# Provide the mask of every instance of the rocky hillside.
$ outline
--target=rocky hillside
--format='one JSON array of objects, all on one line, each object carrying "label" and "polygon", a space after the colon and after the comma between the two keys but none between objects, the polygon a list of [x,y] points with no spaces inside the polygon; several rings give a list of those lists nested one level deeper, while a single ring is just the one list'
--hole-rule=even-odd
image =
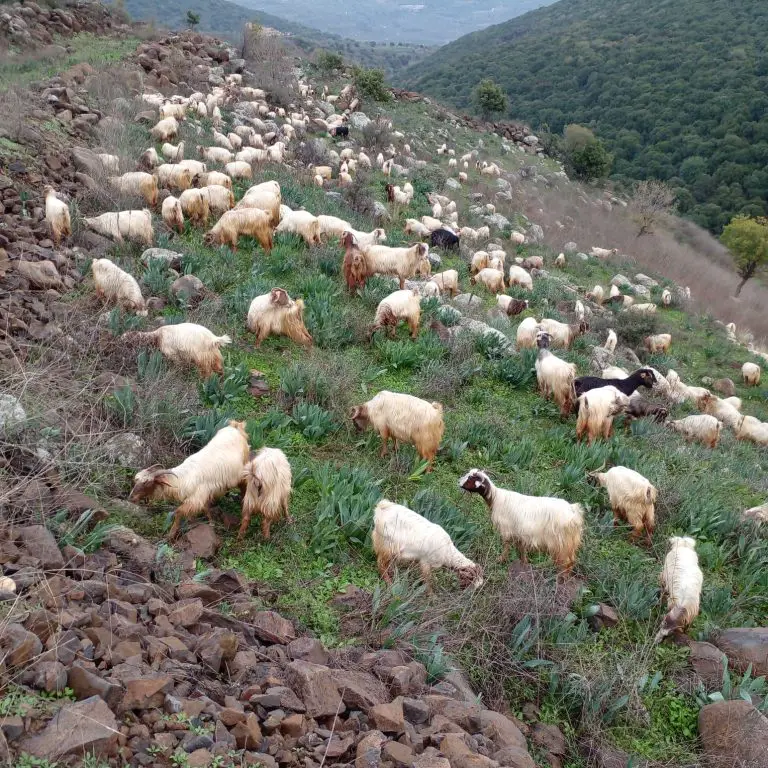
[{"label": "rocky hillside", "polygon": [[[529,316],[590,325],[560,356],[585,374],[650,364],[660,384],[644,396],[676,420],[699,410],[674,379],[740,400],[741,413],[768,422],[766,391],[740,377],[746,360],[764,367],[759,287],[738,306],[717,298],[732,274],[706,262],[663,230],[639,243],[621,198],[574,186],[522,124],[479,125],[409,92],[383,105],[354,90],[347,76],[324,83],[309,66],[297,74],[277,46],[245,60],[223,42],[189,32],[140,42],[98,6],[66,8],[103,25],[87,52],[72,43],[83,28],[52,38],[72,64],[53,78],[44,76],[53,59],[36,59],[9,84],[1,141],[0,326],[0,759],[14,766],[227,766],[401,768],[512,768],[639,765],[762,764],[768,733],[764,714],[768,547],[762,527],[768,491],[765,446],[736,438],[736,427],[725,426],[717,449],[687,442],[662,423],[617,417],[614,437],[588,445],[575,440],[575,422],[537,392],[533,352],[517,344],[517,325]],[[459,295],[423,298],[419,332],[368,335],[378,304],[398,286],[387,276],[371,276],[362,290],[350,294],[342,276],[343,249],[334,238],[309,245],[296,235],[277,233],[269,253],[244,236],[236,250],[206,244],[208,225],[169,229],[154,209],[152,247],[95,233],[85,218],[144,207],[147,201],[113,189],[98,154],[114,155],[121,173],[133,171],[147,148],[163,153],[148,131],[159,119],[157,103],[173,96],[187,107],[177,135],[190,159],[222,139],[250,127],[274,148],[271,161],[254,160],[250,178],[232,183],[238,202],[252,183],[278,181],[284,206],[340,217],[362,233],[384,226],[389,246],[407,246],[406,221],[434,213],[467,227],[457,249],[430,247],[431,271],[456,270]],[[173,468],[204,446],[229,419],[243,420],[251,449],[280,447],[292,466],[291,521],[277,520],[265,542],[256,521],[240,541],[241,500],[236,489],[216,500],[210,519],[186,519],[178,540],[166,540],[173,502],[127,502],[137,470],[157,464]],[[457,480],[473,466],[484,467],[499,486],[584,505],[584,533],[573,574],[559,578],[548,554],[499,564],[501,542],[479,497],[459,491]],[[453,573],[439,570],[429,594],[416,568],[399,567],[391,585],[379,578],[370,540],[373,507],[383,496],[404,504],[446,529],[459,549],[485,570],[481,589],[461,591]],[[348,411],[386,388],[443,404],[446,430],[432,473],[407,443],[381,458],[379,436],[354,430]],[[704,580],[700,613],[677,642],[653,643],[667,608],[657,581],[672,535],[694,536]],[[633,543],[626,525],[615,525],[606,492],[591,485],[587,473],[616,464],[634,468],[657,486],[656,527],[650,546]],[[223,374],[208,377],[123,338],[124,332],[194,322],[232,339],[224,349]],[[273,336],[257,347],[245,320],[252,299],[277,287],[302,300],[312,348]],[[470,265],[480,248],[526,264],[533,288],[509,287],[505,293],[530,305],[510,318],[495,295],[470,279]],[[107,256],[136,278],[149,314],[142,317],[97,299],[90,264]],[[44,220],[46,184],[68,203],[73,233],[57,248]],[[414,187],[408,205],[387,202],[386,183]],[[351,135],[332,139],[327,122],[345,112]],[[671,348],[650,354],[643,338],[669,332]],[[32,20],[27,3],[4,7],[13,25]],[[340,179],[341,153],[358,161],[350,182]],[[332,179],[317,187],[312,167],[331,166]],[[621,310],[629,302],[657,307],[651,316]],[[198,106],[219,94],[221,118]],[[393,159],[390,177],[377,164],[378,152]],[[594,246],[618,252],[608,260],[590,254]],[[610,328],[618,335],[614,352],[603,347]],[[426,292],[427,282],[407,280],[407,287]]]}]

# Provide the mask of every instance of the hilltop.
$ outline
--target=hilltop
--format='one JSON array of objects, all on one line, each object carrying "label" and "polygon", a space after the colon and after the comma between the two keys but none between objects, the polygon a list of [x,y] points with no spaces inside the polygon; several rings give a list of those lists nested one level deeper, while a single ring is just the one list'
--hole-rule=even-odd
[{"label": "hilltop", "polygon": [[490,77],[500,83],[509,95],[509,115],[530,122],[534,128],[560,133],[569,122],[588,125],[606,140],[615,157],[614,174],[618,180],[660,178],[677,190],[680,212],[713,232],[719,232],[735,213],[764,214],[768,211],[768,175],[764,168],[768,142],[768,114],[765,93],[768,86],[768,7],[752,0],[684,0],[677,2],[654,0],[636,5],[616,0],[564,0],[507,22],[460,38],[401,76],[402,83],[461,108],[470,108],[473,89],[481,79]]},{"label": "hilltop", "polygon": [[[697,766],[727,759],[763,760],[768,721],[763,714],[768,669],[760,652],[768,606],[767,451],[725,427],[716,449],[685,440],[661,422],[617,416],[613,436],[590,445],[575,441],[575,415],[565,416],[537,390],[534,351],[517,344],[517,326],[530,317],[588,323],[569,348],[552,350],[586,376],[607,366],[654,366],[659,386],[642,394],[676,420],[699,411],[697,401],[674,396],[672,370],[686,383],[739,399],[741,412],[767,423],[766,385],[748,386],[740,374],[746,360],[765,368],[766,289],[750,282],[738,304],[727,298],[737,275],[701,253],[715,246],[703,232],[692,248],[661,226],[641,240],[621,197],[573,183],[523,126],[489,132],[417,93],[367,91],[347,70],[327,78],[273,37],[257,36],[245,50],[197,33],[165,34],[130,26],[95,3],[49,8],[27,2],[4,7],[4,40],[15,56],[3,69],[0,164],[0,572],[0,760],[18,767],[270,768],[480,768]],[[277,181],[285,207],[342,218],[362,233],[384,227],[389,247],[410,245],[405,220],[436,213],[434,200],[478,236],[465,231],[458,249],[430,247],[431,272],[456,270],[460,295],[423,298],[419,332],[368,335],[379,303],[399,287],[393,278],[374,274],[360,291],[349,292],[342,275],[344,250],[333,236],[314,243],[280,231],[268,252],[247,236],[234,249],[211,246],[204,237],[216,218],[173,231],[152,208],[152,245],[97,234],[86,218],[147,207],[144,197],[115,189],[105,162],[131,173],[148,150],[164,150],[151,136],[161,105],[182,108],[177,135],[189,160],[229,137],[255,131],[273,150],[231,183],[237,202],[254,183]],[[128,502],[137,471],[158,465],[171,469],[202,448],[230,419],[243,421],[250,448],[279,447],[292,465],[291,520],[279,519],[264,542],[257,519],[240,541],[241,499],[236,487],[167,540],[174,501]],[[500,563],[501,542],[480,497],[460,491],[457,480],[472,467],[483,467],[502,488],[583,505],[584,533],[573,573],[559,577],[547,553]],[[429,594],[416,567],[400,566],[390,585],[379,577],[370,536],[373,506],[383,497],[403,503],[441,526],[486,575],[480,590],[461,590],[455,575],[441,569]],[[442,403],[446,430],[432,473],[404,440],[382,458],[377,434],[355,430],[349,411],[384,389]],[[677,642],[653,643],[667,609],[657,581],[672,535],[694,536],[704,578],[700,613]],[[651,544],[633,541],[587,473],[619,465],[634,468],[658,488]],[[223,340],[223,373],[207,377],[123,333],[199,323]],[[259,346],[245,322],[252,300],[278,287],[302,302],[312,347],[272,335]],[[532,288],[508,287],[505,294],[530,303],[517,317],[500,310],[497,296],[470,279],[471,258],[494,245],[510,265],[527,258]],[[130,312],[96,296],[91,263],[107,257],[135,278],[148,314]],[[73,232],[56,246],[45,220],[46,184],[68,205]],[[409,204],[388,203],[386,184],[414,187]],[[671,348],[650,354],[643,338],[669,332]],[[593,302],[595,285],[619,290],[621,302]],[[331,137],[327,121],[348,116],[349,137]],[[349,181],[341,177],[341,153],[359,161]],[[649,315],[621,311],[625,301],[655,306]],[[317,165],[330,165],[332,178],[317,186]],[[615,351],[603,348],[611,328],[618,337]],[[729,739],[735,723],[746,730],[738,742]],[[377,161],[391,155],[391,176]],[[426,293],[426,279],[406,284]]]}]

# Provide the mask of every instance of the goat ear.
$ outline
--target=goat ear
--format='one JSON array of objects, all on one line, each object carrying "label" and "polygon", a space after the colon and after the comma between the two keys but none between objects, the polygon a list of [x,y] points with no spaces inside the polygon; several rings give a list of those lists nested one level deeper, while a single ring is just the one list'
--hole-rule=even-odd
[{"label": "goat ear", "polygon": [[360,412],[360,408],[359,406],[355,406],[351,408],[349,416],[350,419],[354,419],[358,417]]}]

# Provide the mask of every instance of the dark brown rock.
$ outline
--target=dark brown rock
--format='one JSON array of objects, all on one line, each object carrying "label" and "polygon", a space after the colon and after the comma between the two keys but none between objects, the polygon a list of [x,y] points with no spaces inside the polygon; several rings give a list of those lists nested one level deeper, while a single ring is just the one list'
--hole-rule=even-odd
[{"label": "dark brown rock", "polygon": [[215,555],[220,545],[220,540],[215,531],[212,525],[206,523],[197,525],[186,533],[183,537],[183,544],[194,557],[209,559]]},{"label": "dark brown rock", "polygon": [[189,600],[179,601],[172,607],[167,617],[171,623],[178,626],[189,627],[197,623],[203,614],[204,607],[201,599],[194,598]]},{"label": "dark brown rock", "polygon": [[275,612],[269,611],[260,611],[253,616],[252,623],[253,629],[257,637],[265,642],[281,644],[287,644],[296,638],[296,633],[292,623]]},{"label": "dark brown rock", "polygon": [[329,660],[329,654],[318,639],[305,636],[291,641],[288,645],[287,650],[289,658],[293,660],[304,660],[316,664],[327,665]]},{"label": "dark brown rock", "polygon": [[261,730],[259,724],[258,719],[254,713],[249,713],[244,722],[237,723],[233,728],[231,732],[235,739],[239,749],[257,750],[261,744],[262,738]]},{"label": "dark brown rock", "polygon": [[288,664],[285,670],[286,678],[290,686],[304,703],[308,716],[316,718],[334,715],[345,709],[339,691],[334,681],[333,671],[326,667],[298,660]]},{"label": "dark brown rock", "polygon": [[559,728],[555,725],[539,722],[533,728],[531,734],[531,738],[533,742],[552,754],[561,757],[566,755],[566,740]]},{"label": "dark brown rock", "polygon": [[690,643],[690,662],[692,667],[707,688],[719,688],[722,682],[724,669],[723,653],[715,646],[709,643],[695,641]]},{"label": "dark brown rock", "polygon": [[375,705],[387,703],[390,699],[386,688],[381,681],[369,673],[344,670],[334,670],[334,680],[338,689],[342,692],[343,701],[349,709],[358,709],[366,711]]},{"label": "dark brown rock", "polygon": [[768,628],[736,628],[722,631],[715,638],[715,644],[728,657],[732,667],[742,671],[751,663],[754,677],[768,674]]},{"label": "dark brown rock", "polygon": [[34,660],[42,651],[42,643],[37,636],[18,624],[10,624],[5,627],[0,639],[0,647],[2,651],[0,655],[9,666],[18,666],[26,664]]},{"label": "dark brown rock", "polygon": [[36,663],[34,666],[35,675],[33,685],[36,688],[50,693],[63,691],[67,684],[67,672],[63,664],[57,661],[45,661]]},{"label": "dark brown rock", "polygon": [[503,714],[489,710],[485,710],[480,713],[480,728],[483,734],[494,742],[497,748],[514,747],[526,749],[527,745],[525,737],[515,723]]},{"label": "dark brown rock", "polygon": [[40,733],[23,739],[20,743],[21,750],[35,756],[50,760],[57,760],[68,755],[78,755],[93,754],[99,756],[107,756],[114,753],[119,735],[118,724],[112,712],[102,698],[96,696],[81,701],[65,704]]},{"label": "dark brown rock", "polygon": [[716,702],[706,706],[700,711],[698,723],[700,736],[706,758],[710,764],[719,768],[765,768],[768,764],[768,720],[750,703],[741,699]]},{"label": "dark brown rock", "polygon": [[123,692],[122,686],[108,681],[101,677],[97,670],[85,668],[78,664],[69,667],[67,685],[71,688],[78,700],[86,699],[95,696],[100,696],[113,711],[120,708]]},{"label": "dark brown rock", "polygon": [[173,685],[173,679],[164,675],[156,674],[155,676],[141,677],[125,680],[125,693],[122,706],[124,710],[142,710],[162,707],[165,697],[165,693],[171,690]]},{"label": "dark brown rock", "polygon": [[19,529],[18,538],[29,553],[33,553],[36,558],[40,560],[43,569],[48,570],[61,569],[64,565],[64,559],[51,532],[41,525],[33,525]]}]

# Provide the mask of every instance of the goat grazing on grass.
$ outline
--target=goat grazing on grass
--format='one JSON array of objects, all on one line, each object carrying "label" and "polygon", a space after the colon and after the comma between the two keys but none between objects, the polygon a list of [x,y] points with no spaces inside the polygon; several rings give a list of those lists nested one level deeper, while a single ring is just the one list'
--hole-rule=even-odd
[{"label": "goat grazing on grass", "polygon": [[253,514],[261,516],[262,536],[264,540],[270,540],[270,525],[285,515],[289,522],[293,522],[289,512],[289,504],[292,487],[292,474],[290,464],[283,451],[275,448],[263,447],[257,452],[250,454],[250,458],[244,469],[244,478],[246,482],[241,524],[238,534],[238,540],[243,539]]},{"label": "goat grazing on grass", "polygon": [[661,642],[667,635],[682,633],[692,624],[699,612],[700,598],[703,582],[703,575],[699,566],[695,539],[688,537],[678,537],[674,536],[669,539],[670,549],[666,556],[660,578],[660,583],[663,591],[667,596],[668,612],[663,621],[661,628],[655,637],[655,643]]},{"label": "goat grazing on grass", "polygon": [[503,543],[502,561],[507,560],[512,544],[517,548],[522,563],[527,563],[527,552],[540,551],[550,555],[558,569],[568,575],[575,563],[582,536],[584,511],[580,504],[572,504],[562,499],[550,497],[533,497],[496,487],[485,472],[478,469],[472,469],[459,480],[459,487],[467,492],[480,494],[491,511],[491,519],[494,527],[500,535]]},{"label": "goat grazing on grass", "polygon": [[129,500],[133,503],[149,500],[161,501],[166,500],[180,503],[174,514],[173,523],[168,536],[172,540],[177,536],[181,520],[205,512],[212,523],[211,504],[233,488],[239,488],[244,494],[246,484],[243,478],[245,465],[249,457],[249,446],[244,422],[230,421],[227,426],[220,429],[206,446],[173,469],[165,469],[156,465],[137,472]]},{"label": "goat grazing on grass", "polygon": [[274,288],[268,293],[255,297],[250,305],[247,318],[247,328],[257,335],[256,346],[259,347],[262,341],[271,335],[283,335],[302,345],[308,346],[312,345],[312,338],[306,328],[303,318],[304,303],[302,299],[293,300],[283,288]]},{"label": "goat grazing on grass", "polygon": [[573,404],[573,384],[576,373],[576,364],[568,363],[555,356],[549,349],[550,337],[548,333],[541,331],[537,333],[536,342],[539,349],[535,365],[538,385],[541,392],[546,400],[551,396],[560,408],[561,415],[566,417],[570,414]]},{"label": "goat grazing on grass", "polygon": [[649,546],[652,542],[652,535],[655,529],[655,504],[657,497],[657,489],[645,478],[635,471],[623,466],[616,466],[605,472],[590,472],[588,478],[607,489],[614,516],[614,526],[621,520],[625,521],[633,528],[632,539],[637,539],[644,531]]}]

